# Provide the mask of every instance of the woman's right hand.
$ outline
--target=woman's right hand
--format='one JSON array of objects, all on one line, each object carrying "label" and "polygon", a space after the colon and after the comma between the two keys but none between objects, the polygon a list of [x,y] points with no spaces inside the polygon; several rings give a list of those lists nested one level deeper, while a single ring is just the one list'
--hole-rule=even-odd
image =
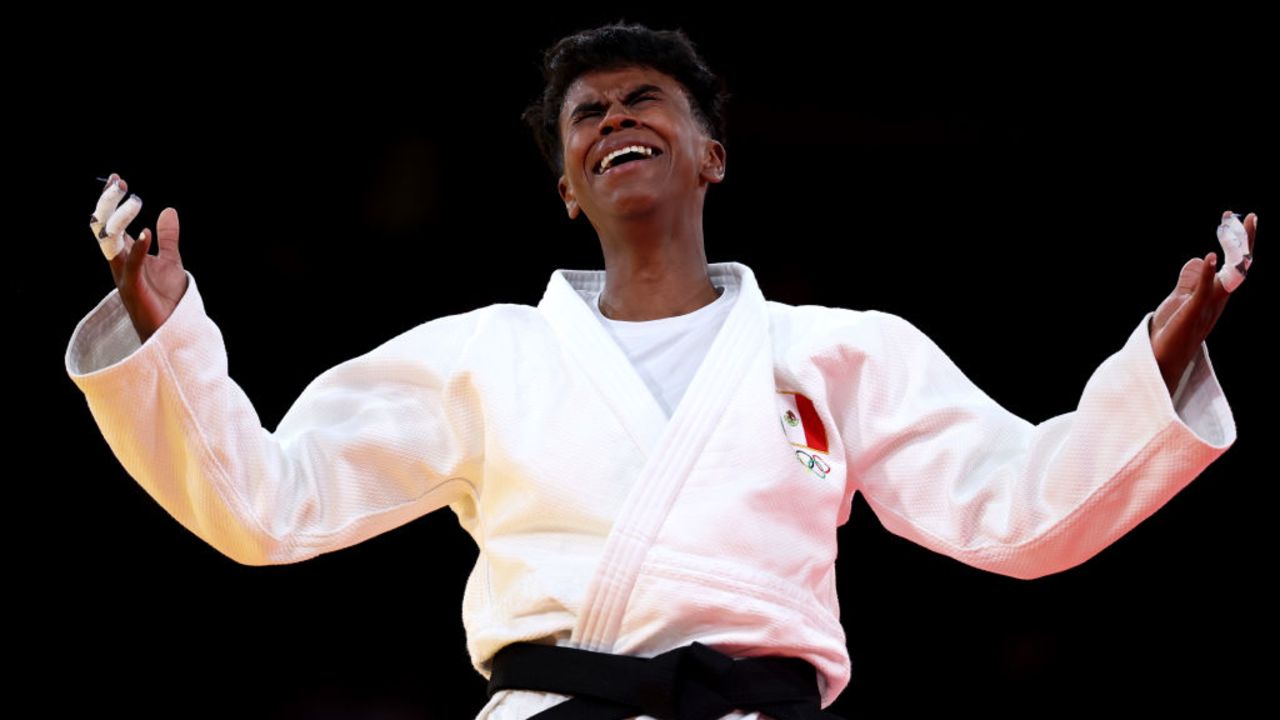
[{"label": "woman's right hand", "polygon": [[179,223],[177,211],[173,208],[165,208],[158,217],[156,227],[159,238],[159,253],[153,256],[149,254],[152,235],[145,227],[136,241],[123,229],[141,208],[141,201],[136,195],[117,208],[117,204],[127,191],[127,184],[114,173],[108,179],[106,187],[91,220],[91,227],[105,250],[118,241],[107,234],[114,230],[123,246],[108,259],[112,273],[124,305],[142,342],[146,341],[172,313],[186,291],[188,282],[178,249]]}]

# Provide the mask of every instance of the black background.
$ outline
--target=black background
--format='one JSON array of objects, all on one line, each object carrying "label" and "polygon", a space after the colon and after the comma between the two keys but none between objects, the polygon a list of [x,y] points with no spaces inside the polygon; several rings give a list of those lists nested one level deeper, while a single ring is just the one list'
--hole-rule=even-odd
[{"label": "black background", "polygon": [[[67,31],[14,62],[13,209],[23,214],[10,246],[9,304],[17,318],[18,431],[13,440],[13,656],[20,661],[19,686],[56,709],[120,709],[139,716],[469,718],[485,703],[484,683],[467,659],[459,604],[477,549],[449,511],[437,512],[351,548],[292,566],[240,567],[182,528],[121,469],[62,364],[71,330],[113,285],[86,223],[107,174],[118,171],[145,203],[133,235],[170,205],[181,213],[181,253],[226,341],[231,372],[270,429],[318,373],[426,320],[497,302],[537,303],[554,268],[603,268],[598,242],[584,217],[570,223],[519,111],[540,92],[539,53],[561,35],[619,18],[684,29],[730,88],[727,180],[709,190],[704,223],[708,261],[738,260],[752,267],[768,299],[900,313],[926,332],[989,396],[1033,423],[1073,410],[1086,380],[1172,288],[1183,262],[1219,249],[1214,233],[1222,211],[1257,212],[1272,224],[1276,151],[1264,129],[1258,55],[1247,20],[1123,17],[902,14],[653,13],[612,9],[570,13],[562,7],[514,14],[483,7],[446,18],[359,10],[272,20],[234,14],[149,19],[144,29],[118,18],[109,33]],[[1262,471],[1262,405],[1272,399],[1259,339],[1272,329],[1266,248],[1261,263],[1232,299],[1207,344],[1240,431],[1237,443],[1154,516],[1082,566],[1031,583],[976,570],[886,533],[860,497],[841,535],[840,593],[854,676],[832,711],[854,718],[947,708],[1000,716],[1109,707],[1176,709],[1198,699],[1229,706],[1251,700],[1262,676],[1244,654],[1273,645],[1263,581],[1274,476]]]}]

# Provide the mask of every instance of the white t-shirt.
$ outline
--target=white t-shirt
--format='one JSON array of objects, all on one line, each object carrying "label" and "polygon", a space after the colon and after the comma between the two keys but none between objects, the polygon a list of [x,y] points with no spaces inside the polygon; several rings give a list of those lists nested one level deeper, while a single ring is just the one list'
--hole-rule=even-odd
[{"label": "white t-shirt", "polygon": [[738,294],[737,287],[716,287],[720,294],[716,300],[687,314],[645,321],[620,321],[605,317],[599,308],[599,299],[603,289],[592,296],[589,303],[594,313],[622,349],[668,417],[672,415],[728,314]]}]

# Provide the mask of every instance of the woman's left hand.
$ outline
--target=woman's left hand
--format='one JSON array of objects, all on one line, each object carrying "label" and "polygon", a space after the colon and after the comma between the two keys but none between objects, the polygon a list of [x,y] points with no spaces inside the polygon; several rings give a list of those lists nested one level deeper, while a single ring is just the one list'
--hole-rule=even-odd
[{"label": "woman's left hand", "polygon": [[[1193,258],[1182,267],[1175,289],[1159,306],[1154,314],[1149,329],[1153,350],[1166,386],[1172,395],[1188,364],[1197,354],[1200,347],[1216,323],[1232,293],[1225,289],[1216,273],[1219,262],[1217,253],[1211,252],[1204,258]],[[1251,212],[1243,221],[1248,238],[1248,252],[1252,255],[1256,233],[1257,215]],[[1231,214],[1228,210],[1224,218]]]}]

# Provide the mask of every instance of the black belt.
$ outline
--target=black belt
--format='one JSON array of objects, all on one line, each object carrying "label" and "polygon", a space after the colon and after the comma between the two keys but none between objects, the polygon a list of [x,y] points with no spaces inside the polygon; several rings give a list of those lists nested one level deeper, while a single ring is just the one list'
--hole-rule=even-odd
[{"label": "black belt", "polygon": [[539,690],[576,696],[531,717],[541,720],[620,720],[643,714],[666,720],[716,720],[735,710],[756,711],[779,720],[842,720],[821,709],[816,669],[802,658],[775,656],[735,659],[697,642],[648,658],[610,654],[568,647],[518,641],[502,648],[492,658],[492,671],[487,690],[489,698],[500,690],[517,689]]}]

